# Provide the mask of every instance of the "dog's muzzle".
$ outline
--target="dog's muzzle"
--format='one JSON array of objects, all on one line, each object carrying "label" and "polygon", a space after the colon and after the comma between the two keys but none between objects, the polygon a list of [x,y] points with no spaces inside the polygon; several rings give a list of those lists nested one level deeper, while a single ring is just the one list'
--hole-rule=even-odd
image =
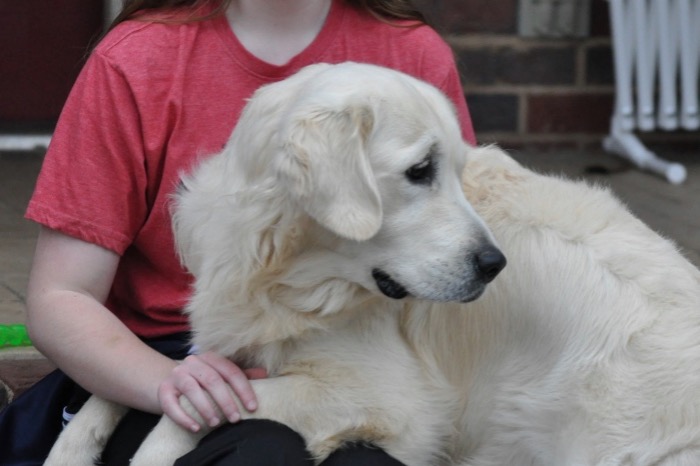
[{"label": "dog's muzzle", "polygon": [[[454,286],[432,296],[428,294],[423,298],[441,301],[451,301],[468,302],[478,298],[483,292],[487,284],[494,280],[506,265],[506,258],[496,247],[488,246],[472,256],[469,262],[474,266],[471,280],[463,282],[456,281]],[[372,275],[378,288],[385,296],[395,299],[402,299],[410,294],[404,286],[392,278],[390,274],[379,268],[373,268]]]}]

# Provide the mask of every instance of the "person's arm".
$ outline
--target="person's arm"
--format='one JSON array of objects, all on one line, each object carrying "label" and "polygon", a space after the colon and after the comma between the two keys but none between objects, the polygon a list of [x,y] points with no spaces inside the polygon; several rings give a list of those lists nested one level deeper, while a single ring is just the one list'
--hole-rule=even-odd
[{"label": "person's arm", "polygon": [[197,430],[200,426],[179,406],[178,397],[184,394],[209,424],[214,426],[219,421],[215,410],[205,392],[209,394],[220,407],[228,419],[234,422],[240,417],[227,384],[231,385],[245,406],[253,410],[257,404],[247,376],[263,376],[259,370],[246,374],[233,363],[213,353],[189,357],[180,364],[160,354],[146,345],[103,305],[108,295],[120,258],[115,252],[43,227],[38,240],[28,288],[27,309],[27,323],[31,338],[36,347],[82,387],[100,397],[148,412],[165,413],[185,429]]}]

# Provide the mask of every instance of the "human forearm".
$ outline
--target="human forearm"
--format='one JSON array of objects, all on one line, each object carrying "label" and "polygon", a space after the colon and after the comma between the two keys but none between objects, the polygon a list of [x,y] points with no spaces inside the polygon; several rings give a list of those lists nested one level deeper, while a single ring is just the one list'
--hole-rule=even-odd
[{"label": "human forearm", "polygon": [[[91,297],[74,291],[53,290],[33,299],[30,304],[41,308],[41,318],[30,318],[28,323],[32,338],[39,349],[73,379],[87,390],[102,397],[148,412],[161,412],[157,394],[159,384],[172,370],[176,363],[145,345],[109,311]],[[29,312],[30,316],[36,317],[37,312]]]},{"label": "human forearm", "polygon": [[30,277],[27,296],[27,321],[32,339],[37,347],[78,383],[88,390],[100,396],[133,407],[152,412],[160,412],[157,396],[158,386],[176,364],[148,347],[142,342],[102,304],[107,298],[120,258],[116,253],[43,227],[38,240]]}]

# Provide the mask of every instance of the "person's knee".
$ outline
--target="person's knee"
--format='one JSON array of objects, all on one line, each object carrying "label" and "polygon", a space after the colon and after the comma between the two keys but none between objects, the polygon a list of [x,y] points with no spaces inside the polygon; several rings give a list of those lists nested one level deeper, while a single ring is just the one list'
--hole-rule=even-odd
[{"label": "person's knee", "polygon": [[287,426],[283,424],[273,421],[260,419],[254,419],[245,421],[235,424],[229,424],[214,432],[213,435],[217,432],[235,441],[244,440],[251,448],[257,447],[264,451],[277,450],[292,457],[296,456],[304,458],[309,457],[304,440],[299,434]]},{"label": "person's knee", "polygon": [[320,466],[354,466],[358,465],[369,466],[404,466],[401,462],[391,456],[384,451],[376,447],[361,443],[354,443],[343,446],[328,457]]},{"label": "person's knee", "polygon": [[285,425],[270,420],[247,420],[234,424],[228,424],[220,427],[202,439],[196,449],[181,458],[176,462],[176,466],[195,465],[199,466],[206,465],[266,466],[310,466],[314,464],[306,448],[304,441],[300,435]]}]

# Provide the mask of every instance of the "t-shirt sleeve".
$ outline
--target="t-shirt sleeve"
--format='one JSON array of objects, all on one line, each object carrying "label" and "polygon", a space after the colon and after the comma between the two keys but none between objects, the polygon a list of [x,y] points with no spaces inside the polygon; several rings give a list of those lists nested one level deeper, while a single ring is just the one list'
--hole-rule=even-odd
[{"label": "t-shirt sleeve", "polygon": [[82,70],[66,102],[50,144],[31,199],[26,212],[26,218],[79,239],[96,244],[121,254],[133,240],[148,213],[146,198],[146,174],[143,141],[138,108],[128,82],[120,71],[104,56],[95,51]]}]

